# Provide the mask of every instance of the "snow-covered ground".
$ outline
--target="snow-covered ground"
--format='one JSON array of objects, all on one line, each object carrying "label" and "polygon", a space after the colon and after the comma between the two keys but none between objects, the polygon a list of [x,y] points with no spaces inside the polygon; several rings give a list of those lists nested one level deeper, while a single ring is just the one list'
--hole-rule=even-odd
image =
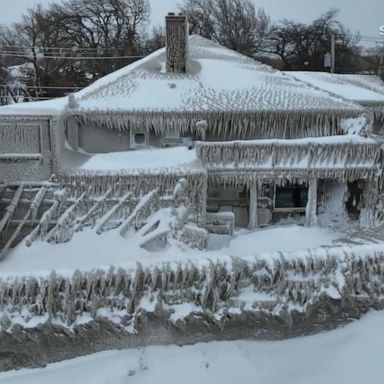
[{"label": "snow-covered ground", "polygon": [[232,255],[250,257],[264,252],[279,251],[291,252],[309,248],[310,249],[326,246],[334,245],[340,237],[339,233],[329,231],[322,228],[310,228],[294,225],[288,225],[286,226],[280,226],[263,229],[250,232],[245,230],[238,233],[229,243],[227,248],[223,248],[223,252]]},{"label": "snow-covered ground", "polygon": [[38,384],[47,383],[116,384],[139,383],[152,384],[173,383],[194,384],[198,383],[213,384],[235,383],[248,384],[281,384],[285,383],[302,384],[382,384],[384,375],[383,355],[384,351],[384,312],[371,312],[362,319],[347,326],[334,331],[303,338],[272,342],[235,341],[231,342],[214,342],[181,347],[175,346],[155,346],[135,350],[104,352],[51,365],[43,369],[13,371],[0,374],[0,384]]},{"label": "snow-covered ground", "polygon": [[13,249],[1,263],[0,275],[12,275],[50,272],[53,269],[63,274],[78,269],[87,269],[107,267],[111,265],[118,266],[128,266],[139,261],[145,264],[161,263],[163,261],[172,261],[194,259],[223,259],[230,256],[243,257],[250,257],[276,251],[296,251],[334,245],[341,236],[339,233],[333,232],[320,228],[309,228],[293,225],[279,226],[250,232],[245,230],[237,232],[233,238],[226,236],[212,236],[208,251],[203,251],[184,249],[175,246],[160,252],[149,252],[139,247],[135,237],[122,238],[117,231],[111,231],[98,236],[95,231],[90,229],[77,233],[69,243],[59,244],[50,244],[46,242],[36,241],[29,249],[23,242]]}]

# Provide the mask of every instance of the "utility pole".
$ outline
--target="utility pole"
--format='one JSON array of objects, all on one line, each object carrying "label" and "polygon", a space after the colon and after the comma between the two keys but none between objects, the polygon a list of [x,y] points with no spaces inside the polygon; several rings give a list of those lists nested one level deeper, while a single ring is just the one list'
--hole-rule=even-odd
[{"label": "utility pole", "polygon": [[378,71],[378,75],[383,81],[384,79],[384,44],[383,47],[381,49],[380,61]]},{"label": "utility pole", "polygon": [[336,57],[335,58],[336,50],[336,42],[335,35],[336,34],[332,33],[331,38],[331,73],[335,73],[335,69]]}]

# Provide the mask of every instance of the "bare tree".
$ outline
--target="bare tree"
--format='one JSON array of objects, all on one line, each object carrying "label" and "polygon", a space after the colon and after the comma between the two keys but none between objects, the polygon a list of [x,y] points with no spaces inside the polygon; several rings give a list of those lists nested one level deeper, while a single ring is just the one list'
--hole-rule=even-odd
[{"label": "bare tree", "polygon": [[[136,55],[140,53],[140,36],[149,18],[150,9],[148,0],[68,0],[62,5],[56,5],[53,9],[57,27],[64,42],[68,39],[84,56],[87,51],[98,56],[121,56]],[[95,77],[104,75],[122,64],[128,64],[117,60],[112,62],[96,61],[87,63],[88,69]]]},{"label": "bare tree", "polygon": [[305,25],[287,20],[282,20],[279,25],[274,25],[271,29],[268,36],[268,43],[264,47],[265,52],[277,55],[281,60],[282,64],[282,68],[286,70],[290,68],[290,59],[298,55],[298,48],[301,44],[301,41],[305,41],[306,37],[305,29]]},{"label": "bare tree", "polygon": [[13,28],[9,30],[4,40],[7,47],[8,56],[14,58],[18,58],[24,62],[30,62],[34,67],[33,76],[31,79],[32,85],[36,87],[36,96],[42,96],[42,91],[38,89],[42,84],[42,77],[48,77],[51,73],[56,71],[56,68],[51,68],[49,61],[44,59],[46,53],[46,47],[56,41],[57,31],[48,11],[44,9],[40,4],[33,9],[29,9],[20,22],[14,24]]},{"label": "bare tree", "polygon": [[[39,6],[28,10],[21,20],[10,28],[1,30],[0,36],[3,49],[8,55],[4,55],[4,61],[8,61],[7,65],[18,64],[28,62],[33,65],[34,73],[31,83],[35,88],[36,92],[34,96],[44,97],[61,96],[66,91],[46,89],[51,86],[66,88],[75,86],[81,87],[87,85],[89,81],[104,75],[133,61],[120,59],[121,56],[134,56],[142,54],[144,29],[149,18],[150,9],[148,0],[68,0],[61,4],[54,4],[46,8]],[[107,60],[92,60],[94,56],[108,57]],[[117,59],[108,60],[112,56]]]},{"label": "bare tree", "polygon": [[335,35],[336,41],[336,70],[339,72],[353,72],[359,70],[359,62],[360,52],[357,46],[360,37],[353,37],[350,32],[337,20],[338,13],[338,9],[332,9],[309,24],[298,23],[290,20],[283,20],[279,23],[272,26],[268,38],[268,42],[263,49],[266,52],[277,55],[280,59],[282,64],[282,68],[286,70],[305,70],[320,71],[324,70],[324,57],[326,53],[330,53],[332,35]]},{"label": "bare tree", "polygon": [[368,72],[371,74],[375,74],[378,75],[384,82],[384,46],[379,45],[375,45],[377,46],[367,49],[363,57],[366,63],[366,67]]},{"label": "bare tree", "polygon": [[379,66],[378,71],[378,75],[384,82],[384,49],[381,50]]},{"label": "bare tree", "polygon": [[145,35],[143,37],[143,41],[142,46],[143,44],[144,53],[149,53],[161,48],[165,47],[165,31],[164,27],[160,26],[157,26],[153,27],[151,32],[149,36]]},{"label": "bare tree", "polygon": [[263,9],[256,10],[254,4],[249,0],[184,0],[180,6],[180,11],[188,14],[191,33],[198,33],[204,37],[212,39],[229,48],[249,56],[254,56],[264,44],[270,25],[270,20],[266,15]]}]

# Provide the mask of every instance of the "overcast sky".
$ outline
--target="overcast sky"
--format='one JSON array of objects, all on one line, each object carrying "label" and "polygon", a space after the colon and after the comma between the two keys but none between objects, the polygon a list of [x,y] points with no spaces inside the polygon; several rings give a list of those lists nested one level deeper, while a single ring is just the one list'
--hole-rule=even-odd
[{"label": "overcast sky", "polygon": [[[341,9],[340,20],[353,32],[360,31],[361,35],[374,36],[378,36],[379,32],[379,26],[384,24],[384,0],[253,0],[257,7],[263,7],[268,15],[275,21],[285,18],[303,22],[309,22],[332,7]],[[46,5],[53,2],[59,2],[59,0],[1,0],[0,24],[9,24],[18,20],[22,14],[28,8],[40,3]],[[150,0],[152,8],[152,22],[156,24],[164,23],[164,17],[167,12],[176,10],[179,0]]]}]

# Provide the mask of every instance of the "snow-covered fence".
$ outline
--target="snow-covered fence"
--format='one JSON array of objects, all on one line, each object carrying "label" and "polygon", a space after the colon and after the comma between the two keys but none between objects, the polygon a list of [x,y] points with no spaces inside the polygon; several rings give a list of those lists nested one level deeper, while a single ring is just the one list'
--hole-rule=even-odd
[{"label": "snow-covered fence", "polygon": [[[104,230],[107,223],[115,216],[118,211],[126,205],[131,203],[131,200],[133,200],[133,193],[129,192],[125,194],[125,195],[118,199],[117,204],[113,205],[105,214],[99,221],[96,225],[96,220],[95,218],[92,226],[96,226],[96,233],[100,235]],[[97,201],[96,204],[98,209],[102,209],[102,205],[101,201]],[[101,200],[106,200],[109,193],[108,191],[107,194]],[[86,221],[82,218],[78,221],[82,221],[85,226]],[[96,211],[94,211],[93,217],[95,217]],[[95,205],[91,208],[94,209]]]},{"label": "snow-covered fence", "polygon": [[[42,187],[36,194],[31,203],[30,207],[25,214],[20,222],[7,241],[2,249],[0,249],[0,261],[5,257],[6,253],[11,246],[15,243],[17,238],[19,237],[21,233],[23,228],[28,220],[34,221],[36,218],[38,210],[43,200],[46,193],[46,188]],[[13,202],[17,195],[19,201],[22,194],[23,186],[19,186],[19,187],[15,194],[15,198],[11,201]],[[18,202],[14,206],[14,210],[16,207]],[[12,202],[11,205],[12,208]]]},{"label": "snow-covered fence", "polygon": [[68,241],[72,238],[73,232],[73,222],[76,216],[75,213],[76,208],[82,204],[86,196],[84,191],[75,201],[70,207],[65,210],[63,214],[59,217],[56,224],[53,228],[47,235],[46,241],[51,242],[49,241],[53,241],[56,243],[63,243]]},{"label": "snow-covered fence", "polygon": [[0,322],[2,330],[11,329],[13,322],[27,325],[37,317],[50,319],[72,325],[86,313],[92,319],[106,317],[134,331],[140,314],[153,312],[167,314],[181,320],[190,315],[189,311],[182,316],[175,314],[182,303],[188,306],[194,314],[203,313],[219,321],[229,315],[233,316],[249,312],[266,316],[273,314],[280,317],[284,324],[292,326],[293,312],[309,315],[321,300],[329,300],[338,310],[343,311],[343,306],[353,306],[354,300],[364,300],[366,307],[383,305],[384,284],[384,249],[382,245],[322,248],[315,251],[304,251],[299,254],[276,253],[267,258],[258,257],[250,259],[226,258],[220,261],[184,261],[164,263],[150,267],[137,263],[135,268],[127,269],[111,267],[107,270],[77,271],[71,276],[61,276],[54,272],[47,276],[4,277],[0,279]]},{"label": "snow-covered fence", "polygon": [[111,173],[83,172],[77,174],[73,174],[62,172],[59,176],[60,183],[70,190],[72,195],[87,191],[92,196],[100,196],[106,194],[109,190],[114,197],[119,198],[129,191],[136,197],[144,195],[156,189],[163,202],[172,201],[175,187],[181,179],[186,180],[187,186],[184,196],[187,197],[191,210],[198,223],[203,225],[205,222],[206,204],[207,182],[207,172],[203,169],[196,170],[195,169],[177,171],[173,170],[165,170],[157,173],[143,172],[120,173],[116,174]]},{"label": "snow-covered fence", "polygon": [[[184,226],[188,223],[198,223],[198,219],[195,215],[196,209],[191,203],[189,194],[190,190],[188,180],[183,178],[176,182],[169,194],[159,195],[157,188],[143,195],[135,195],[129,191],[121,196],[114,194],[111,186],[104,195],[96,195],[91,193],[92,187],[85,191],[68,188],[61,189],[55,184],[43,186],[39,185],[26,187],[22,184],[17,187],[16,191],[12,187],[5,188],[8,195],[5,201],[0,200],[1,205],[4,209],[4,213],[0,219],[0,225],[2,234],[0,252],[0,259],[4,257],[10,247],[17,244],[16,240],[20,240],[23,228],[23,234],[26,238],[26,245],[30,247],[36,239],[56,243],[63,243],[71,240],[74,235],[86,227],[92,228],[99,235],[106,231],[118,229],[122,237],[131,229],[138,231],[145,227],[140,234],[142,246],[150,246],[157,238],[167,242],[171,236],[194,247],[203,248],[207,241],[204,229],[187,230]],[[9,226],[13,227],[5,233],[2,229]],[[16,210],[15,220],[11,217]]]},{"label": "snow-covered fence", "polygon": [[120,233],[121,236],[124,236],[132,226],[136,228],[141,228],[150,215],[154,213],[158,208],[159,202],[159,198],[157,190],[155,189],[144,196],[138,203],[130,215],[126,219],[121,226]]},{"label": "snow-covered fence", "polygon": [[13,82],[0,85],[0,106],[6,105],[13,104],[21,102],[31,101],[31,98],[24,84],[17,82]]},{"label": "snow-covered fence", "polygon": [[20,185],[17,189],[8,207],[6,208],[5,213],[0,222],[0,233],[2,232],[9,223],[12,217],[14,212],[16,209],[22,194],[24,186]]},{"label": "snow-covered fence", "polygon": [[29,236],[27,242],[32,243],[39,234],[44,238],[48,231],[57,218],[59,208],[63,206],[63,201],[54,196],[59,195],[61,191],[56,184],[48,183],[22,183],[13,185],[3,185],[2,192],[0,199],[0,213],[1,211],[0,224],[1,243],[0,250],[0,258],[4,257],[6,251],[13,246],[16,245],[19,240],[27,235]]}]

